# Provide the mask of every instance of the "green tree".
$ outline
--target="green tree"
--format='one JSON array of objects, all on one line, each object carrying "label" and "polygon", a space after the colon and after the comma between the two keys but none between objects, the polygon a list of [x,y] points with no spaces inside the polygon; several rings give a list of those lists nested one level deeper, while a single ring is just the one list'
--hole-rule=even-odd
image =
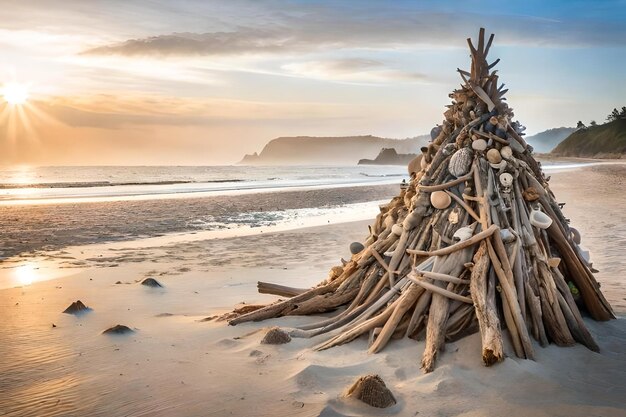
[{"label": "green tree", "polygon": [[597,126],[597,122],[594,120],[593,120],[589,122],[590,126],[595,126],[593,127]]},{"label": "green tree", "polygon": [[576,128],[579,129],[584,129],[586,127],[584,123],[582,121],[578,121]]},{"label": "green tree", "polygon": [[617,108],[614,108],[612,112],[607,116],[607,121],[611,121],[618,120],[620,117],[620,113]]}]

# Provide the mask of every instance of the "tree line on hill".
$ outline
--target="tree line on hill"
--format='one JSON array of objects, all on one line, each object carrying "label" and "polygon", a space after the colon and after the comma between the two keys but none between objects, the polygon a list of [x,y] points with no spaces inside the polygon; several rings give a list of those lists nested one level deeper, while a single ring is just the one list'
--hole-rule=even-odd
[{"label": "tree line on hill", "polygon": [[[621,119],[626,119],[626,106],[622,106],[620,111],[616,108],[614,108],[612,112],[607,116],[606,121],[610,122]],[[577,125],[577,129],[582,129],[586,128],[586,126],[582,121],[578,121]],[[595,120],[591,120],[589,124],[591,126],[597,126],[597,122]]]}]

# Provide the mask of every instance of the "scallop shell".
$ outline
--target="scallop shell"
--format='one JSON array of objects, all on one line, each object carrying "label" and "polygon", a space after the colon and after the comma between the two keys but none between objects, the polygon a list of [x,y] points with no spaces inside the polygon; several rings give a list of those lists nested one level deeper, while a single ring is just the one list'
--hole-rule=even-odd
[{"label": "scallop shell", "polygon": [[487,147],[487,142],[483,139],[477,139],[472,142],[472,148],[477,151],[484,151]]},{"label": "scallop shell", "polygon": [[455,152],[450,159],[448,167],[449,172],[454,176],[458,178],[468,173],[471,167],[472,162],[473,158],[473,153],[471,149],[464,147]]},{"label": "scallop shell", "polygon": [[498,164],[502,161],[502,157],[500,153],[497,149],[491,149],[487,152],[486,156],[488,161],[493,164]]},{"label": "scallop shell", "polygon": [[451,198],[446,192],[442,191],[436,191],[430,194],[430,199],[432,206],[438,209],[444,209],[448,207],[451,203]]}]

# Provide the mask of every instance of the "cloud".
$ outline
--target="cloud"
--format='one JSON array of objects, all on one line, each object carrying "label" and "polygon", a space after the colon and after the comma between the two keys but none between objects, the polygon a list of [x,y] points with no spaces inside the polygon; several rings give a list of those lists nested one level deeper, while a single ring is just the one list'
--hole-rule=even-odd
[{"label": "cloud", "polygon": [[205,98],[181,98],[154,95],[127,97],[110,94],[98,94],[100,95],[57,98],[47,102],[40,101],[36,104],[41,110],[67,126],[76,127],[88,127],[104,129],[120,129],[128,127],[155,126],[205,126],[251,124],[305,120],[327,120],[350,117],[349,113],[354,107],[339,104],[300,102],[287,102],[277,103]]},{"label": "cloud", "polygon": [[143,56],[147,55],[174,56],[198,55],[209,56],[327,51],[334,49],[391,49],[411,47],[455,46],[466,47],[461,40],[470,34],[474,34],[481,25],[498,34],[499,44],[557,46],[626,45],[626,27],[618,21],[572,17],[558,20],[517,14],[498,14],[458,13],[393,9],[367,10],[351,9],[347,12],[330,8],[322,8],[314,12],[277,14],[272,21],[253,26],[233,26],[231,30],[207,32],[180,32],[133,39],[94,47],[83,52],[88,55],[110,55]]},{"label": "cloud", "polygon": [[325,79],[350,82],[360,82],[381,83],[395,81],[426,82],[428,77],[420,73],[391,68],[381,61],[364,58],[345,58],[343,59],[336,59],[320,60],[297,62],[283,65],[282,69],[296,75],[310,78]]}]

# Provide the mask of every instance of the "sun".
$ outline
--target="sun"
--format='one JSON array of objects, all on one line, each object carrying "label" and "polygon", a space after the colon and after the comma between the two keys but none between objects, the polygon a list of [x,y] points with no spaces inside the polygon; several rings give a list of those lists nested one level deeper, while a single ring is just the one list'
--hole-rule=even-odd
[{"label": "sun", "polygon": [[0,91],[5,101],[11,105],[22,105],[26,103],[29,97],[29,87],[28,85],[15,82],[5,83]]}]

